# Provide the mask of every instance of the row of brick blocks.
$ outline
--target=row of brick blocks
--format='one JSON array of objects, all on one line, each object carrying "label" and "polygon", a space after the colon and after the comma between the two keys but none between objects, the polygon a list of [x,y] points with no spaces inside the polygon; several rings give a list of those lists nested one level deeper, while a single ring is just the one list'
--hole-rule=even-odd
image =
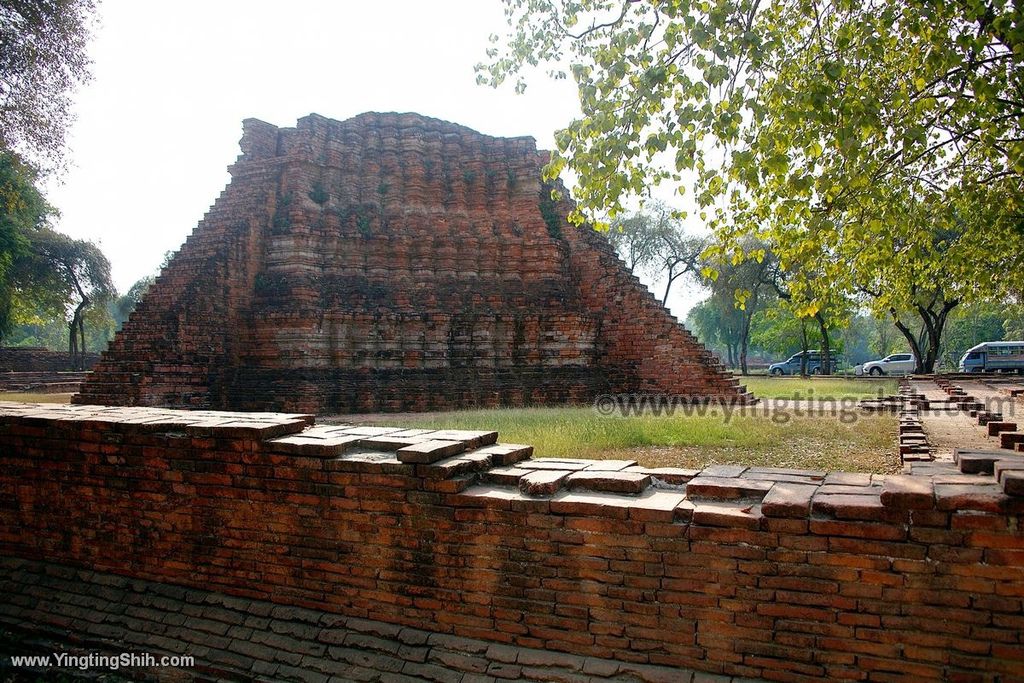
[{"label": "row of brick blocks", "polygon": [[908,383],[902,382],[898,389],[898,452],[904,465],[917,462],[928,462],[934,460],[934,455],[929,445],[920,416],[921,406],[925,399],[924,395],[914,391]]}]

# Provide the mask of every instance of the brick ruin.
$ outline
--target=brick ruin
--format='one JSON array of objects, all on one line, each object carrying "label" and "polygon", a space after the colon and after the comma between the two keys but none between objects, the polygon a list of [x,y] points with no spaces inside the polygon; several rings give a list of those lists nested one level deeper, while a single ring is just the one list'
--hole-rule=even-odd
[{"label": "brick ruin", "polygon": [[[230,167],[231,182],[140,303],[75,399],[77,403],[300,411],[313,413],[419,410],[459,407],[583,402],[608,392],[654,392],[698,400],[748,401],[751,397],[622,265],[602,235],[566,223],[571,201],[561,185],[542,184],[540,171],[547,158],[530,138],[493,138],[456,125],[411,114],[364,114],[343,122],[312,114],[283,129],[254,119],[245,120],[239,160]],[[563,200],[552,201],[551,189],[561,189]]]},{"label": "brick ruin", "polygon": [[980,469],[977,462],[913,464],[912,474],[891,476],[723,465],[698,471],[642,468],[629,461],[531,459],[531,447],[499,443],[496,433],[315,425],[312,416],[0,403],[0,630],[16,634],[17,654],[74,650],[192,654],[196,667],[149,672],[166,680],[381,681],[491,682],[502,680],[655,682],[738,681],[1024,681],[1024,458],[997,459]]}]

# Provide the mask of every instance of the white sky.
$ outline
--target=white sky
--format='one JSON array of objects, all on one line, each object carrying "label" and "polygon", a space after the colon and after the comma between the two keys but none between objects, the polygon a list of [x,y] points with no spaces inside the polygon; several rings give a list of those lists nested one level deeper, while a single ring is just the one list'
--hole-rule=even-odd
[{"label": "white sky", "polygon": [[[242,119],[252,116],[285,127],[311,112],[342,120],[366,111],[410,111],[447,120],[496,136],[532,135],[542,149],[553,147],[553,131],[566,126],[580,111],[573,83],[552,81],[538,70],[524,95],[515,95],[511,85],[498,90],[476,85],[473,65],[484,60],[488,34],[506,32],[500,0],[394,0],[389,3],[296,1],[291,2],[186,0],[170,3],[103,0],[99,10],[100,26],[90,46],[95,79],[77,94],[77,121],[69,134],[71,168],[60,185],[49,188],[48,198],[63,214],[56,227],[69,234],[98,242],[111,261],[116,286],[124,292],[140,277],[155,273],[166,252],[178,248],[229,180],[226,168],[237,157]],[[680,319],[701,296],[693,284],[677,281],[669,306]]]}]

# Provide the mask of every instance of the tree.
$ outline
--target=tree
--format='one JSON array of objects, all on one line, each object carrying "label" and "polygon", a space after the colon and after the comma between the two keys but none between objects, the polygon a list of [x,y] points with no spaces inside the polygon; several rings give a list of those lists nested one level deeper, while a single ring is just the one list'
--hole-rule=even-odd
[{"label": "tree", "polygon": [[895,328],[888,316],[870,315],[871,327],[871,334],[869,347],[872,352],[880,357],[887,356],[895,350],[894,341]]},{"label": "tree", "polygon": [[1024,340],[1024,305],[1017,303],[1010,303],[1005,306],[1003,324],[1005,337],[1009,340]]},{"label": "tree", "polygon": [[[904,210],[916,229],[878,235],[870,249],[863,249],[858,261],[863,265],[857,274],[858,288],[872,296],[871,305],[875,311],[888,313],[917,359],[916,373],[931,373],[938,359],[947,318],[957,306],[996,298],[992,292],[993,282],[1007,281],[1003,268],[1021,268],[1007,261],[1018,258],[1020,239],[1015,240],[1016,246],[1001,241],[998,211],[979,207],[976,213],[964,215],[959,208],[947,209],[922,201],[905,204]],[[978,249],[974,245],[983,241],[986,233],[992,233],[990,248]],[[996,286],[1000,292],[1009,293],[1003,286]]]},{"label": "tree", "polygon": [[[944,303],[969,301],[1021,291],[1024,200],[1024,12],[1016,1],[927,3],[916,0],[713,0],[703,3],[589,0],[509,0],[506,11],[512,33],[488,52],[489,63],[478,67],[479,81],[496,85],[513,76],[523,89],[527,66],[552,62],[555,77],[572,76],[578,85],[582,116],[556,135],[557,151],[546,171],[552,177],[567,166],[577,173],[578,221],[594,210],[621,211],[624,199],[662,181],[696,189],[696,202],[720,238],[719,250],[727,256],[753,234],[778,255],[783,270],[814,257],[822,267],[794,272],[794,305],[808,313],[838,291],[847,295],[866,284],[885,298],[918,301],[926,283],[941,281],[943,269],[972,291],[943,295]],[[921,319],[935,329],[919,357],[928,360],[941,337],[943,304]],[[956,236],[951,249],[935,250],[949,232]],[[894,301],[872,302],[875,310],[892,310]]]},{"label": "tree", "polygon": [[64,146],[65,131],[72,120],[71,96],[75,89],[90,78],[90,62],[84,50],[91,34],[95,5],[93,0],[7,0],[0,7],[0,149],[17,150],[40,166],[59,163]]},{"label": "tree", "polygon": [[[738,337],[738,350],[736,359],[743,375],[748,374],[747,358],[749,349],[750,333],[752,317],[764,303],[766,286],[769,282],[767,273],[773,266],[773,261],[769,253],[761,251],[760,258],[738,259],[732,261],[706,260],[703,265],[705,280],[704,284],[712,289],[711,302],[722,310],[721,316],[723,320],[731,320],[735,316],[737,321]],[[730,308],[735,312],[731,315],[725,312]],[[751,250],[758,245],[747,245]]]},{"label": "tree", "polygon": [[751,344],[781,358],[786,358],[798,351],[807,350],[804,341],[807,337],[807,320],[798,318],[782,306],[781,300],[776,300],[773,305],[765,306],[752,317],[751,326]]},{"label": "tree", "polygon": [[851,317],[848,323],[839,332],[838,340],[841,344],[843,353],[847,361],[851,366],[861,364],[875,357],[870,347],[875,322],[870,317],[860,312]]},{"label": "tree", "polygon": [[107,301],[113,297],[115,290],[111,280],[109,262],[97,246],[85,240],[76,240],[46,227],[32,233],[27,256],[21,258],[15,266],[15,281],[19,286],[21,296],[54,314],[68,316],[68,350],[78,367],[83,368],[86,349],[85,314],[90,305]]},{"label": "tree", "polygon": [[662,276],[666,278],[665,287],[662,297],[662,304],[666,305],[673,284],[684,275],[697,273],[701,266],[701,256],[708,244],[707,239],[687,234],[677,211],[660,201],[649,201],[641,211],[612,219],[608,234],[609,240],[625,262],[631,273],[646,271],[656,279]]},{"label": "tree", "polygon": [[712,296],[691,308],[687,318],[687,326],[691,329],[709,346],[721,345],[726,350],[726,365],[731,368],[737,368],[742,329],[742,317],[731,296],[727,299]]},{"label": "tree", "polygon": [[709,243],[706,239],[684,233],[678,221],[674,221],[675,228],[664,232],[661,236],[661,246],[658,255],[666,280],[662,300],[662,305],[667,305],[669,294],[675,281],[686,275],[699,273],[702,262],[702,256]]},{"label": "tree", "polygon": [[[798,317],[783,299],[776,299],[766,305],[753,316],[751,324],[751,344],[783,358],[787,357],[795,352],[828,347],[831,356],[840,351],[865,347],[867,343],[862,328],[849,335],[845,334],[850,328],[850,321],[839,321],[826,327],[828,342],[821,333],[819,321],[812,317]],[[807,374],[806,353],[802,360],[801,374]],[[827,370],[822,362],[822,372]]]},{"label": "tree", "polygon": [[607,235],[610,243],[624,261],[630,273],[636,274],[650,268],[658,258],[658,251],[662,245],[659,231],[662,227],[652,221],[650,216],[640,213],[615,218],[612,222]]},{"label": "tree", "polygon": [[12,269],[16,261],[28,253],[28,236],[44,226],[53,211],[36,187],[37,178],[34,170],[10,152],[0,152],[0,340],[10,332],[12,325],[12,314],[15,306],[16,288],[12,278]]}]

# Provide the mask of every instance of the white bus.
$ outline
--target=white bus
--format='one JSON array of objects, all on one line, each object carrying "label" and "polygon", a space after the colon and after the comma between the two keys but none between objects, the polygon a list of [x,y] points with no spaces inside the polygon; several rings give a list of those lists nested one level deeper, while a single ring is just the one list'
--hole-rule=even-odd
[{"label": "white bus", "polygon": [[1024,372],[1024,341],[1000,341],[979,344],[969,349],[960,360],[959,365],[960,372],[974,373],[985,372]]}]

